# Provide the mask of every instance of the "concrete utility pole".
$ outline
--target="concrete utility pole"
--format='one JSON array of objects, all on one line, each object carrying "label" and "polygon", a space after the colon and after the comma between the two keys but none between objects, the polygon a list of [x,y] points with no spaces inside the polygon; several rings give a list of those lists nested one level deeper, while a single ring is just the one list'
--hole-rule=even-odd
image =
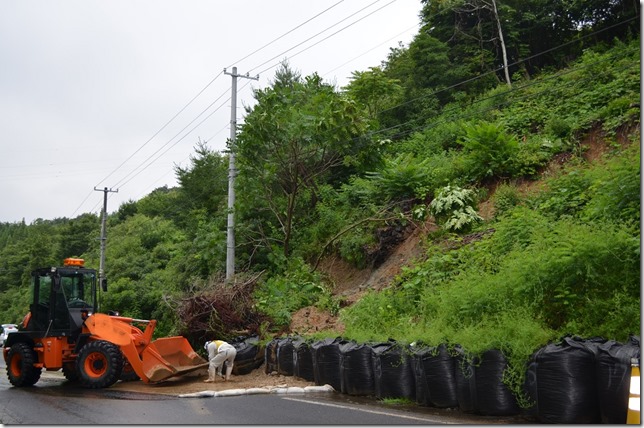
[{"label": "concrete utility pole", "polygon": [[228,204],[227,229],[227,245],[226,274],[225,281],[231,281],[234,275],[235,254],[234,219],[234,206],[235,198],[234,183],[236,174],[235,163],[235,146],[237,126],[236,116],[237,92],[237,78],[241,77],[256,80],[258,80],[259,76],[251,77],[248,74],[242,75],[237,74],[237,67],[232,67],[232,73],[228,73],[224,68],[224,73],[232,76],[231,104],[230,141],[229,148]]},{"label": "concrete utility pole", "polygon": [[94,186],[94,191],[100,191],[104,192],[103,205],[101,226],[100,249],[99,276],[99,286],[106,292],[106,283],[104,271],[105,258],[106,236],[106,229],[107,207],[107,196],[109,192],[117,193],[119,189],[113,190],[106,187],[103,189],[98,189]]}]

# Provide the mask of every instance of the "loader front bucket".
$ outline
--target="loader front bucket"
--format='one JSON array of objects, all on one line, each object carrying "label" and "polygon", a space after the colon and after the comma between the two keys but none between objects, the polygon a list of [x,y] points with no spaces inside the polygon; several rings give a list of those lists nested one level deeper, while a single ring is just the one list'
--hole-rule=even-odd
[{"label": "loader front bucket", "polygon": [[195,352],[187,340],[181,336],[174,336],[176,337],[161,338],[151,342],[142,352],[142,361],[144,373],[148,377],[150,382],[159,382],[174,376],[182,375],[208,366],[208,362]]}]

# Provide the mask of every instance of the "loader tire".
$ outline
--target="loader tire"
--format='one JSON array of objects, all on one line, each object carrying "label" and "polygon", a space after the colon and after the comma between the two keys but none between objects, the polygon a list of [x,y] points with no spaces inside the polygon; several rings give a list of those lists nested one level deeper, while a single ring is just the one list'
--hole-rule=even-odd
[{"label": "loader tire", "polygon": [[118,346],[106,341],[91,341],[83,346],[78,355],[76,366],[79,377],[79,382],[83,387],[95,389],[109,387],[119,380],[123,366],[123,356]]},{"label": "loader tire", "polygon": [[42,369],[34,366],[38,361],[36,353],[29,344],[23,342],[19,342],[13,344],[9,349],[6,362],[7,366],[7,372],[8,378],[11,384],[17,387],[32,386],[39,380]]}]

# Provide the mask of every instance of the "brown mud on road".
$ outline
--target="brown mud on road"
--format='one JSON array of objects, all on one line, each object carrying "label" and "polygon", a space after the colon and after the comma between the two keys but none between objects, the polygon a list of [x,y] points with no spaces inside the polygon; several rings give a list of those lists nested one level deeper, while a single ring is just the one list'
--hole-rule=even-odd
[{"label": "brown mud on road", "polygon": [[155,384],[147,384],[139,380],[126,382],[120,381],[109,388],[113,390],[154,394],[176,395],[206,391],[221,391],[231,389],[243,389],[269,387],[299,387],[314,386],[315,382],[311,382],[293,376],[269,375],[264,372],[264,366],[244,375],[232,375],[228,382],[220,378],[210,384],[203,381],[208,378],[207,369],[200,370]]}]

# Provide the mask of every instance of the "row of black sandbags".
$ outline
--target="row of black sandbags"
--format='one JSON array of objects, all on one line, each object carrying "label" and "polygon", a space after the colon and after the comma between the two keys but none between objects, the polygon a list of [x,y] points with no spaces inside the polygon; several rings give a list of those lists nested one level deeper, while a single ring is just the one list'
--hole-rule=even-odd
[{"label": "row of black sandbags", "polygon": [[[466,412],[495,416],[510,416],[522,413],[515,397],[502,381],[507,362],[502,352],[495,350],[486,351],[480,357],[470,358],[464,350],[457,346],[450,353],[445,345],[435,347],[421,346],[404,346],[392,340],[383,343],[361,344],[339,338],[322,340],[310,343],[298,337],[276,338],[268,344],[265,351],[266,373],[276,372],[283,375],[292,375],[314,382],[318,385],[328,384],[345,394],[372,396],[379,398],[407,398],[415,401],[420,405],[445,408],[457,407]],[[587,340],[567,337],[556,343],[550,344],[538,350],[532,357],[526,372],[526,393],[535,404],[524,413],[546,423],[624,423],[626,418],[631,366],[631,358],[639,358],[639,338],[634,337],[626,344],[598,339]]]},{"label": "row of black sandbags", "polygon": [[[419,346],[415,347],[401,345],[393,340],[380,343],[358,343],[340,338],[326,339],[311,343],[298,338],[276,338],[266,346],[266,373],[276,372],[283,375],[293,375],[314,382],[318,385],[329,384],[337,390],[350,395],[373,396],[380,398],[405,398],[416,401],[420,405],[445,408],[458,407],[465,411],[491,415],[511,415],[520,412],[514,398],[502,381],[502,375],[507,363],[499,351],[491,351],[485,354],[484,363],[478,368],[476,378],[478,382],[474,383],[473,368],[464,358],[458,358],[448,353],[444,345],[435,348]],[[486,397],[474,401],[475,390],[470,387],[475,385],[486,393],[479,393]]]}]

